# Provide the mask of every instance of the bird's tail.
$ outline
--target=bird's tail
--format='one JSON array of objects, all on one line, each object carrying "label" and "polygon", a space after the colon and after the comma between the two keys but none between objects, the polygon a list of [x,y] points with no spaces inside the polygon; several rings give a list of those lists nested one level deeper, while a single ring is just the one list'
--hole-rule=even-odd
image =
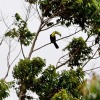
[{"label": "bird's tail", "polygon": [[57,50],[59,47],[55,41],[54,43],[54,47],[55,46]]}]

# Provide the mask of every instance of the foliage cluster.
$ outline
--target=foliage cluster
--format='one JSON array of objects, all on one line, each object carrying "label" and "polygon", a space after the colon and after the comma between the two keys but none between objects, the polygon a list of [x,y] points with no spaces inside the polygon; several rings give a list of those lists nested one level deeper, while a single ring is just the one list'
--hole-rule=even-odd
[{"label": "foliage cluster", "polygon": [[9,92],[10,87],[11,89],[12,82],[6,82],[5,80],[1,79],[0,82],[0,100],[4,100],[6,98],[10,95]]},{"label": "foliage cluster", "polygon": [[55,17],[59,17],[61,18],[57,19],[57,23],[58,22],[67,26],[67,27],[71,25],[72,24],[78,24],[82,29],[86,29],[84,28],[89,27],[89,25],[95,25],[93,24],[98,22],[99,25],[100,21],[98,20],[100,16],[98,12],[100,11],[100,1],[94,0],[50,0],[52,1],[46,0],[41,0],[43,1],[39,0],[41,1],[40,6],[41,11],[42,9],[43,15],[43,16],[48,17],[57,16]]},{"label": "foliage cluster", "polygon": [[67,94],[69,93],[65,92],[67,91],[63,89],[57,93],[53,96],[51,100],[80,100],[70,95]]},{"label": "foliage cluster", "polygon": [[31,33],[28,28],[27,26],[27,22],[22,19],[18,13],[16,13],[15,16],[15,23],[14,23],[16,27],[17,28],[14,28],[9,31],[5,34],[6,37],[17,38],[19,42],[25,46],[28,46],[34,38],[35,34],[36,33]]},{"label": "foliage cluster", "polygon": [[64,51],[67,50],[69,51],[69,58],[70,58],[68,66],[74,67],[75,66],[82,66],[83,62],[89,59],[90,59],[91,56],[90,55],[92,51],[91,47],[88,47],[85,40],[81,37],[77,38],[73,38],[72,41],[73,42],[70,42],[68,46],[63,49]]},{"label": "foliage cluster", "polygon": [[[41,72],[40,68],[41,70],[45,64],[44,64],[43,60],[39,60],[38,64],[37,61],[37,59],[35,58],[32,59],[36,59],[36,62],[31,61],[26,59],[27,60],[20,60],[17,67],[16,65],[14,68],[14,73],[13,73],[15,80],[16,78],[19,86],[23,83],[24,85],[24,89],[29,90],[33,91],[31,92],[36,92],[36,95],[37,93],[40,99],[41,100],[48,100],[46,99],[50,100],[53,96],[54,94],[58,92],[62,89],[65,89],[68,93],[68,94],[72,95],[72,97],[80,98],[79,97],[81,96],[81,92],[79,88],[79,85],[82,84],[83,79],[84,75],[84,73],[81,68],[77,68],[77,70],[64,71],[60,74],[61,73],[56,72],[56,68],[52,65],[51,65],[46,69],[42,72],[40,77],[35,77]],[[30,63],[32,62],[32,64]]]},{"label": "foliage cluster", "polygon": [[18,64],[19,65],[15,65],[13,73],[13,77],[16,79],[18,79],[17,83],[18,82],[19,85],[21,81],[22,82],[25,84],[27,89],[29,89],[27,88],[31,86],[29,85],[34,83],[32,83],[33,81],[36,77],[37,75],[38,77],[38,74],[42,71],[42,67],[46,66],[45,65],[45,64],[44,60],[39,57],[35,57],[37,58],[33,58],[32,60],[27,59],[27,58],[23,60],[23,59],[20,60]]}]

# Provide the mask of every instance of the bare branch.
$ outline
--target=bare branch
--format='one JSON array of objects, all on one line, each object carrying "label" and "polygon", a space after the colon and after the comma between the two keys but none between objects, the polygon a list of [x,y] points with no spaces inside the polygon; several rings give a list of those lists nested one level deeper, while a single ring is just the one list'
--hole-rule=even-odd
[{"label": "bare branch", "polygon": [[21,41],[20,44],[23,57],[25,58],[25,55],[23,49]]},{"label": "bare branch", "polygon": [[3,36],[0,42],[0,46],[2,44],[4,40],[4,36]]},{"label": "bare branch", "polygon": [[1,16],[4,23],[7,28],[9,29],[9,27],[5,21],[5,20],[2,13],[1,12]]},{"label": "bare branch", "polygon": [[88,62],[93,59],[93,58],[96,54],[98,50],[98,48],[93,55],[82,67],[82,68],[85,67]]},{"label": "bare branch", "polygon": [[30,51],[28,57],[30,59],[33,52],[34,47],[39,34],[41,30],[42,23],[41,23],[38,30],[34,40],[33,41]]},{"label": "bare branch", "polygon": [[72,55],[69,59],[60,65],[55,67],[57,68],[55,69],[57,69],[63,66],[67,63],[69,62],[69,60],[75,55]]},{"label": "bare branch", "polygon": [[1,12],[2,19],[4,23],[7,28],[6,33],[8,30],[8,28],[9,30],[11,26],[14,25],[15,21],[13,21],[13,22],[9,27],[5,21],[4,17],[3,16]]},{"label": "bare branch", "polygon": [[7,58],[7,66],[9,66],[9,63],[11,51],[11,40],[9,40],[9,48]]},{"label": "bare branch", "polygon": [[[56,40],[57,41],[59,41],[63,39],[67,38],[76,34],[80,31],[82,30],[80,30],[72,34],[61,38]],[[48,43],[32,51],[33,52],[38,50],[48,45],[53,44],[51,43],[52,42]]]},{"label": "bare branch", "polygon": [[[8,73],[10,69],[10,61],[9,63],[11,52],[11,41],[9,41],[9,48],[7,58],[7,64],[8,70],[6,76],[7,78],[8,74]],[[5,78],[4,77],[4,79],[5,79]]]},{"label": "bare branch", "polygon": [[7,72],[4,78],[4,81],[6,79],[9,73],[10,69],[10,68],[15,61],[17,59],[21,52],[21,49],[18,54],[15,58],[16,59],[12,59],[14,60],[10,63],[12,64],[9,64]]},{"label": "bare branch", "polygon": [[100,66],[98,67],[86,70],[84,72],[95,70],[100,68]]},{"label": "bare branch", "polygon": [[43,18],[40,14],[38,8],[38,4],[36,2],[36,10],[38,14],[39,18],[41,21],[42,23],[43,19]]},{"label": "bare branch", "polygon": [[31,9],[32,5],[30,3],[27,10],[26,8],[27,13],[26,16],[26,20],[25,21],[27,22],[30,16]]},{"label": "bare branch", "polygon": [[61,56],[58,61],[56,65],[56,68],[60,62],[61,64],[60,60],[69,54],[64,54],[66,55]]}]

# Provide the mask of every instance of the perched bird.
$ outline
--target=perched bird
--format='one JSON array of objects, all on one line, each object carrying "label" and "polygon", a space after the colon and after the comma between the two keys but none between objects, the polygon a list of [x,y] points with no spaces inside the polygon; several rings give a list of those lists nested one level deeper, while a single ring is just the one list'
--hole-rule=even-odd
[{"label": "perched bird", "polygon": [[51,35],[50,33],[50,39],[51,43],[53,43],[57,50],[59,48],[58,44],[56,42],[56,38],[55,34],[58,34],[60,37],[61,35],[58,31],[54,31]]}]

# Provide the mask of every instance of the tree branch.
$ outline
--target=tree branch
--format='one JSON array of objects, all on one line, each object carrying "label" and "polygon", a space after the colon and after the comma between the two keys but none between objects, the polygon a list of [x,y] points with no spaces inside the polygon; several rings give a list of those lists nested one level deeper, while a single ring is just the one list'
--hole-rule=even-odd
[{"label": "tree branch", "polygon": [[[72,34],[61,38],[56,40],[57,41],[59,41],[63,39],[67,38],[76,34],[80,31],[82,30],[80,30]],[[51,43],[52,42],[48,43],[32,51],[33,52],[34,52],[48,45],[53,44]]]},{"label": "tree branch", "polygon": [[100,66],[98,67],[86,70],[83,72],[91,71],[97,69],[99,69],[100,67]]},{"label": "tree branch", "polygon": [[96,50],[92,57],[81,67],[83,68],[92,58],[93,60],[93,58],[96,54],[98,50]]},{"label": "tree branch", "polygon": [[0,46],[3,42],[4,38],[4,36],[3,36],[0,42]]},{"label": "tree branch", "polygon": [[38,30],[34,40],[33,41],[30,51],[28,57],[30,59],[33,52],[33,50],[35,46],[36,41],[41,30],[42,22],[41,23]]},{"label": "tree branch", "polygon": [[64,54],[66,55],[61,56],[58,61],[56,65],[56,68],[60,62],[61,59],[68,55],[69,54]]},{"label": "tree branch", "polygon": [[21,52],[21,49],[18,54],[15,58],[14,60],[13,58],[13,62],[12,60],[11,64],[9,64],[7,72],[4,78],[3,77],[4,81],[7,77],[10,70],[11,65],[13,64],[15,60],[17,59]]},{"label": "tree branch", "polygon": [[25,60],[25,58],[26,58],[23,50],[22,43],[20,41],[20,43],[22,54]]}]

